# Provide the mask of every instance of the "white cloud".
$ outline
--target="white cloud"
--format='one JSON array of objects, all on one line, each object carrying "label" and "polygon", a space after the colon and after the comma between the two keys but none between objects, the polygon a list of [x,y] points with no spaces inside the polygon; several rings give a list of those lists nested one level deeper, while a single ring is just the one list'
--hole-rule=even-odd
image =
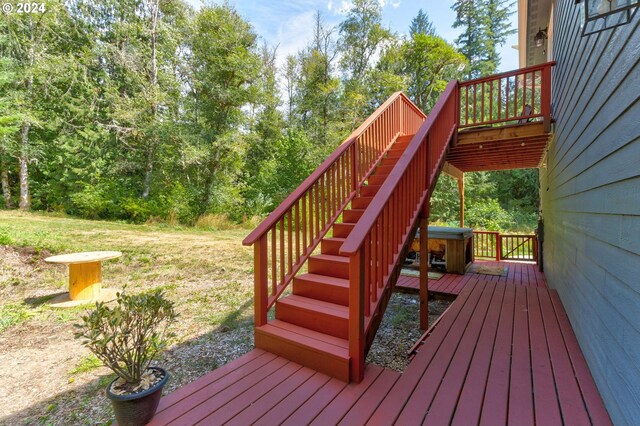
[{"label": "white cloud", "polygon": [[329,0],[327,6],[328,10],[331,11],[332,11],[333,5],[333,1],[331,0]]}]

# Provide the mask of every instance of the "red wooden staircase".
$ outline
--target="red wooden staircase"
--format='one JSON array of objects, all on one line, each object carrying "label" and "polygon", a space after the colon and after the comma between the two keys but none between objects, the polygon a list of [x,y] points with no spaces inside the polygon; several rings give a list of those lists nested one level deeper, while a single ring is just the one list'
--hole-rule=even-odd
[{"label": "red wooden staircase", "polygon": [[333,224],[331,236],[325,236],[320,243],[320,254],[310,256],[308,260],[308,273],[300,274],[293,278],[293,294],[280,298],[275,305],[275,320],[256,328],[255,344],[257,346],[347,381],[349,377],[349,286],[350,258],[340,254],[340,249],[377,193],[413,137],[413,135],[398,137],[368,179],[368,185],[360,187],[360,194],[351,200],[351,207],[342,211],[342,221]]},{"label": "red wooden staircase", "polygon": [[[244,240],[242,244],[254,246],[255,318],[255,346],[346,381],[362,381],[365,356],[374,338],[392,290],[399,275],[402,260],[418,226],[422,227],[425,248],[429,198],[449,152],[455,150],[459,127],[524,119],[516,112],[527,100],[543,109],[539,116],[549,123],[550,63],[539,70],[526,69],[522,72],[497,76],[507,83],[482,80],[462,83],[451,81],[427,118],[403,93],[395,93],[355,131],[285,200]],[[466,144],[481,156],[483,145]],[[426,282],[426,261],[420,269]],[[525,143],[518,140],[517,145],[525,148]]]}]

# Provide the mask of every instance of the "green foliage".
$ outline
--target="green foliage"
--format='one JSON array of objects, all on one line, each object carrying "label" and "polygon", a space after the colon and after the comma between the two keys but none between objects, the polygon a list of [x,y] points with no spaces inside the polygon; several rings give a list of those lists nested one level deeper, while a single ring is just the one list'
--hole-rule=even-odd
[{"label": "green foliage", "polygon": [[[228,1],[208,4],[194,11],[185,0],[81,0],[66,2],[51,0],[44,16],[13,14],[0,21],[0,170],[6,190],[5,205],[10,209],[23,187],[28,187],[27,200],[34,209],[59,212],[87,218],[196,225],[215,228],[269,213],[315,169],[360,122],[396,91],[404,91],[427,113],[450,79],[492,71],[500,61],[495,49],[511,31],[508,26],[509,6],[505,0],[461,0],[455,3],[456,25],[463,29],[457,49],[437,36],[427,14],[421,9],[411,22],[408,36],[395,35],[382,25],[382,4],[376,0],[356,0],[339,25],[332,29],[317,12],[308,43],[278,70],[276,47],[258,43],[259,35]],[[494,198],[508,212],[526,212],[525,219],[530,216],[529,206],[536,205],[535,176],[515,171],[511,178],[490,175],[468,176],[467,204]],[[456,223],[458,199],[455,184],[442,178],[432,200],[432,217]],[[0,243],[23,243],[27,237],[0,235]],[[286,103],[280,96],[280,82],[287,93]],[[22,171],[28,185],[18,185]]]},{"label": "green foliage", "polygon": [[83,340],[83,344],[89,348],[98,359],[129,384],[138,384],[144,372],[160,351],[166,348],[168,340],[171,336],[166,330],[177,317],[173,303],[165,298],[163,292],[158,290],[132,295],[118,292],[117,305],[111,308],[101,302],[96,303],[95,309],[82,316],[82,323],[75,326],[80,330],[74,336]]}]

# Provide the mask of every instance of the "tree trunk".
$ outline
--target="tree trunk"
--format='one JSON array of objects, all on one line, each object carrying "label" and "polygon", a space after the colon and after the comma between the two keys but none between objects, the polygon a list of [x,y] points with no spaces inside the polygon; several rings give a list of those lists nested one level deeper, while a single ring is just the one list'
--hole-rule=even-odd
[{"label": "tree trunk", "polygon": [[19,173],[20,188],[19,207],[22,210],[29,210],[31,206],[31,198],[29,188],[29,180],[28,165],[29,163],[28,146],[29,141],[28,136],[30,128],[30,123],[24,123],[21,130],[21,151],[19,161],[20,168]]},{"label": "tree trunk", "polygon": [[146,163],[142,197],[146,199],[150,194],[151,184],[154,165],[156,147],[158,143],[156,131],[157,115],[158,70],[157,61],[157,28],[159,12],[159,0],[153,0],[150,2],[151,10],[151,35],[150,39],[151,45],[151,60],[152,68],[151,72],[152,102],[151,106],[152,124],[152,137],[147,148],[146,157]]},{"label": "tree trunk", "polygon": [[[0,179],[5,206],[7,209],[11,209],[16,208],[11,197],[11,194],[9,181],[8,168],[6,160],[7,156],[7,150],[4,145],[0,145]],[[4,144],[4,140],[2,143]]]},{"label": "tree trunk", "polygon": [[16,208],[11,197],[9,183],[8,170],[3,163],[0,172],[0,178],[1,182],[4,201],[6,209],[11,209]]}]

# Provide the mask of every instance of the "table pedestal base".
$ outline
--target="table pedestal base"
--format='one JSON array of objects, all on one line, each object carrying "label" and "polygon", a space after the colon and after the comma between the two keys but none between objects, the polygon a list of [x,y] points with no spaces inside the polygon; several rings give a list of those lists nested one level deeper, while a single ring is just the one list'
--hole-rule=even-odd
[{"label": "table pedestal base", "polygon": [[68,308],[91,304],[98,302],[109,302],[117,299],[116,293],[121,290],[109,288],[102,288],[97,298],[91,299],[83,299],[71,300],[69,293],[64,293],[55,297],[48,302],[50,307],[57,308]]}]

